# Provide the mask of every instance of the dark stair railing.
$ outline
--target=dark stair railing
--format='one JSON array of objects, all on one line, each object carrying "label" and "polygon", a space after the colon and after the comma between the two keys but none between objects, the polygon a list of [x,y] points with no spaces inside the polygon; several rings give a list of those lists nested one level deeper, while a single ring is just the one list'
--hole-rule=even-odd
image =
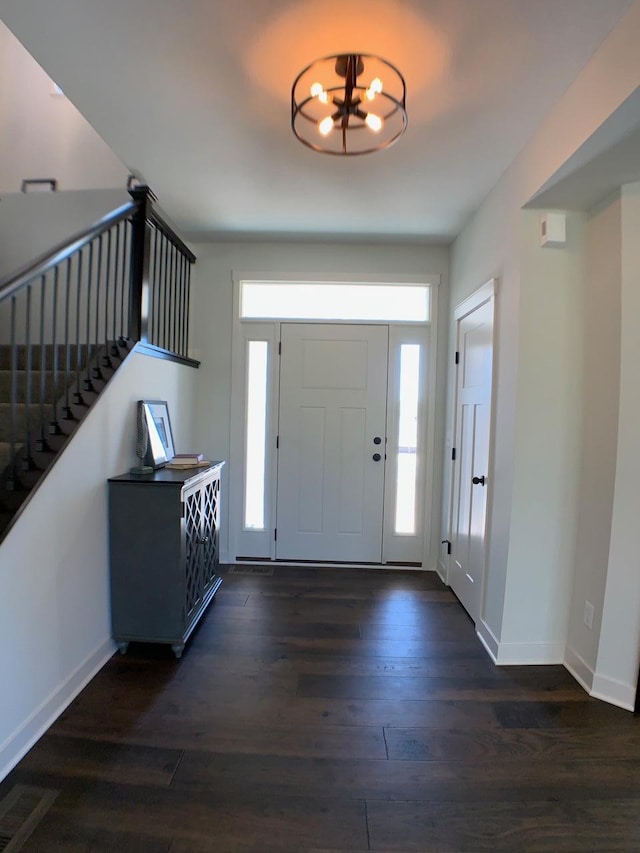
[{"label": "dark stair railing", "polygon": [[190,273],[195,256],[154,208],[155,195],[144,185],[131,190],[132,200],[0,282],[0,539],[18,513],[32,489],[59,452],[115,370],[134,346],[152,355],[198,366],[188,355]]}]

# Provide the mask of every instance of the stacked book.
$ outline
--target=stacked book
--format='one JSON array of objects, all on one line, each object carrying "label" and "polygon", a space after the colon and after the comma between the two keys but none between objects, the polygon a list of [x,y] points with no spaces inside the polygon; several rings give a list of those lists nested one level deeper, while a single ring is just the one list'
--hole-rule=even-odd
[{"label": "stacked book", "polygon": [[204,459],[202,453],[178,453],[164,466],[171,469],[183,469],[197,467],[205,467],[211,464],[209,461]]}]

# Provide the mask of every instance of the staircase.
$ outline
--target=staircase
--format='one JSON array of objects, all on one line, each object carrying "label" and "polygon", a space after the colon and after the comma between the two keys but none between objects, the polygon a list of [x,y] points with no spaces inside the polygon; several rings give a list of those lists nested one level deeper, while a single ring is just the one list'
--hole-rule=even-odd
[{"label": "staircase", "polygon": [[147,186],[132,190],[133,201],[0,282],[0,542],[27,505],[29,497],[56,460],[108,382],[133,349],[198,367],[198,363],[187,357],[190,267],[196,258],[153,208],[154,197]]},{"label": "staircase", "polygon": [[[66,359],[65,347],[58,345],[56,354],[51,344],[32,352],[31,372],[27,370],[28,351],[25,346],[17,347],[17,368],[15,372],[16,394],[15,416],[12,415],[11,392],[14,373],[11,368],[12,355],[10,346],[0,345],[0,539],[19,514],[29,495],[57,458],[107,383],[132,349],[132,342],[123,341],[120,346],[113,344],[90,355],[88,364],[76,353],[69,355],[72,375],[52,370],[56,356],[60,364]],[[28,403],[28,387],[30,373],[32,386],[37,388],[37,403]],[[76,389],[78,375],[80,379],[81,394]]]}]

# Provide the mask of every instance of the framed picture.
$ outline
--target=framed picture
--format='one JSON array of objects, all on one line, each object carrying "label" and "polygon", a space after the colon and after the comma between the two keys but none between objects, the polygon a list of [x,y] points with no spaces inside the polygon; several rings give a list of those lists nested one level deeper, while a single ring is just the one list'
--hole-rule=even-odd
[{"label": "framed picture", "polygon": [[151,400],[143,400],[142,403],[146,406],[152,417],[156,427],[165,452],[166,461],[171,461],[175,455],[174,441],[171,426],[169,414],[168,405],[166,401]]},{"label": "framed picture", "polygon": [[138,474],[145,474],[164,466],[167,461],[166,452],[153,416],[148,405],[143,401],[138,401],[137,422],[136,454],[140,461],[139,465],[131,469],[131,473]]}]

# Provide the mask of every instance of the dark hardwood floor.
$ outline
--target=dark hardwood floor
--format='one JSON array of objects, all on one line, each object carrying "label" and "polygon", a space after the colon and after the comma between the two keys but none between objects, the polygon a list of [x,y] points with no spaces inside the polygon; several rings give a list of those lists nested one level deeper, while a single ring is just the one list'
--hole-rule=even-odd
[{"label": "dark hardwood floor", "polygon": [[0,786],[0,798],[19,784],[56,789],[56,799],[23,848],[26,853],[208,853],[370,851],[640,851],[640,722],[631,714],[589,698],[562,667],[494,667],[481,646],[463,609],[434,574],[280,567],[272,577],[225,575],[224,586],[178,662],[167,647],[132,646],[127,656],[115,656]]}]

